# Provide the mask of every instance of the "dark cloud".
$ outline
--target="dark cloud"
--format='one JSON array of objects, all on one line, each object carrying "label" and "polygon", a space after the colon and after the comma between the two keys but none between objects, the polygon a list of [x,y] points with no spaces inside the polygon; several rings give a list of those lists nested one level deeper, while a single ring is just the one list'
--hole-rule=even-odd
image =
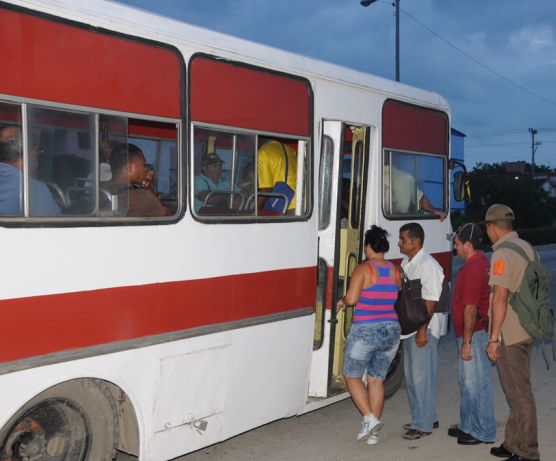
[{"label": "dark cloud", "polygon": [[[545,142],[536,153],[536,161],[556,167],[556,88],[553,77],[556,73],[556,2],[544,0],[401,0],[401,80],[406,83],[441,93],[452,105],[453,126],[466,134],[466,158],[468,163],[523,159],[531,160],[529,127],[551,129],[555,132],[539,131],[538,139]],[[394,19],[392,1],[380,0],[366,9],[356,0],[120,0],[125,3],[193,24],[389,78],[394,78]],[[521,86],[553,103],[544,101],[516,86]],[[496,75],[472,60],[477,60],[503,77]],[[463,53],[448,44],[444,40],[458,47]]]}]

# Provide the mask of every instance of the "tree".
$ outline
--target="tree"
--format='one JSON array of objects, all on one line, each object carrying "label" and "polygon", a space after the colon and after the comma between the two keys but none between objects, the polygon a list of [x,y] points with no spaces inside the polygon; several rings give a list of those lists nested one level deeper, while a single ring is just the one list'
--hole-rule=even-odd
[{"label": "tree", "polygon": [[[549,197],[546,191],[541,188],[542,182],[534,179],[529,175],[520,175],[506,172],[505,165],[500,163],[488,164],[478,163],[469,174],[471,186],[471,198],[466,209],[466,218],[470,221],[478,221],[484,218],[485,210],[494,203],[501,203],[506,204],[512,208],[516,215],[515,228],[531,228],[550,225],[554,224],[556,213],[556,200]],[[536,171],[550,172],[549,168],[542,166],[536,167]]]}]

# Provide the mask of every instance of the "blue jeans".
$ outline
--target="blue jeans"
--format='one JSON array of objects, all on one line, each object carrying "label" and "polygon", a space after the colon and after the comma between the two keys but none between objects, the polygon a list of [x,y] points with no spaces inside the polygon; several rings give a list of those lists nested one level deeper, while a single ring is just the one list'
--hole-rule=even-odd
[{"label": "blue jeans", "polygon": [[438,421],[436,413],[436,395],[438,359],[437,354],[438,338],[431,335],[430,330],[427,330],[428,343],[425,347],[417,348],[415,341],[415,335],[408,338],[404,339],[404,371],[409,405],[411,416],[411,428],[420,430],[426,432],[432,432],[434,422]]},{"label": "blue jeans", "polygon": [[494,442],[496,437],[496,427],[493,404],[493,393],[491,379],[491,373],[492,365],[486,353],[488,335],[484,330],[473,333],[471,348],[472,360],[464,361],[459,354],[462,343],[462,338],[457,338],[459,365],[459,381],[461,397],[459,429],[484,442]]},{"label": "blue jeans", "polygon": [[345,350],[343,368],[343,374],[348,377],[362,377],[367,369],[368,376],[384,381],[392,361],[395,356],[399,346],[401,327],[397,321],[392,321],[388,322],[366,323],[356,323],[352,324],[347,340]]}]

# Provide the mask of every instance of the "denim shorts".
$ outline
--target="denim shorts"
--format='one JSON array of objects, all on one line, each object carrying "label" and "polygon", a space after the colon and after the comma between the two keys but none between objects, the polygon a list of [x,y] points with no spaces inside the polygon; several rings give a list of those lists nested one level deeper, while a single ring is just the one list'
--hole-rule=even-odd
[{"label": "denim shorts", "polygon": [[352,324],[347,340],[344,355],[343,374],[348,377],[362,377],[367,369],[367,375],[380,380],[385,380],[387,374],[391,363],[394,358],[399,346],[401,329],[398,321],[376,323]]}]

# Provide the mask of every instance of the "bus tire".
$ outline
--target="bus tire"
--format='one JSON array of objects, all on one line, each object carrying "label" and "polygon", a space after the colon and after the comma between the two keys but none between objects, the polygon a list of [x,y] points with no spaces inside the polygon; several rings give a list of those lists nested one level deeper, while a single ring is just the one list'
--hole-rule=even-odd
[{"label": "bus tire", "polygon": [[115,423],[114,410],[99,385],[91,379],[81,379],[67,382],[51,387],[29,401],[16,413],[0,431],[0,459],[19,459],[61,461],[109,461],[113,458],[115,439]]},{"label": "bus tire", "polygon": [[384,385],[385,389],[385,397],[388,398],[395,394],[400,387],[403,382],[404,378],[404,371],[403,348],[403,341],[401,341],[397,352],[391,364]]}]

